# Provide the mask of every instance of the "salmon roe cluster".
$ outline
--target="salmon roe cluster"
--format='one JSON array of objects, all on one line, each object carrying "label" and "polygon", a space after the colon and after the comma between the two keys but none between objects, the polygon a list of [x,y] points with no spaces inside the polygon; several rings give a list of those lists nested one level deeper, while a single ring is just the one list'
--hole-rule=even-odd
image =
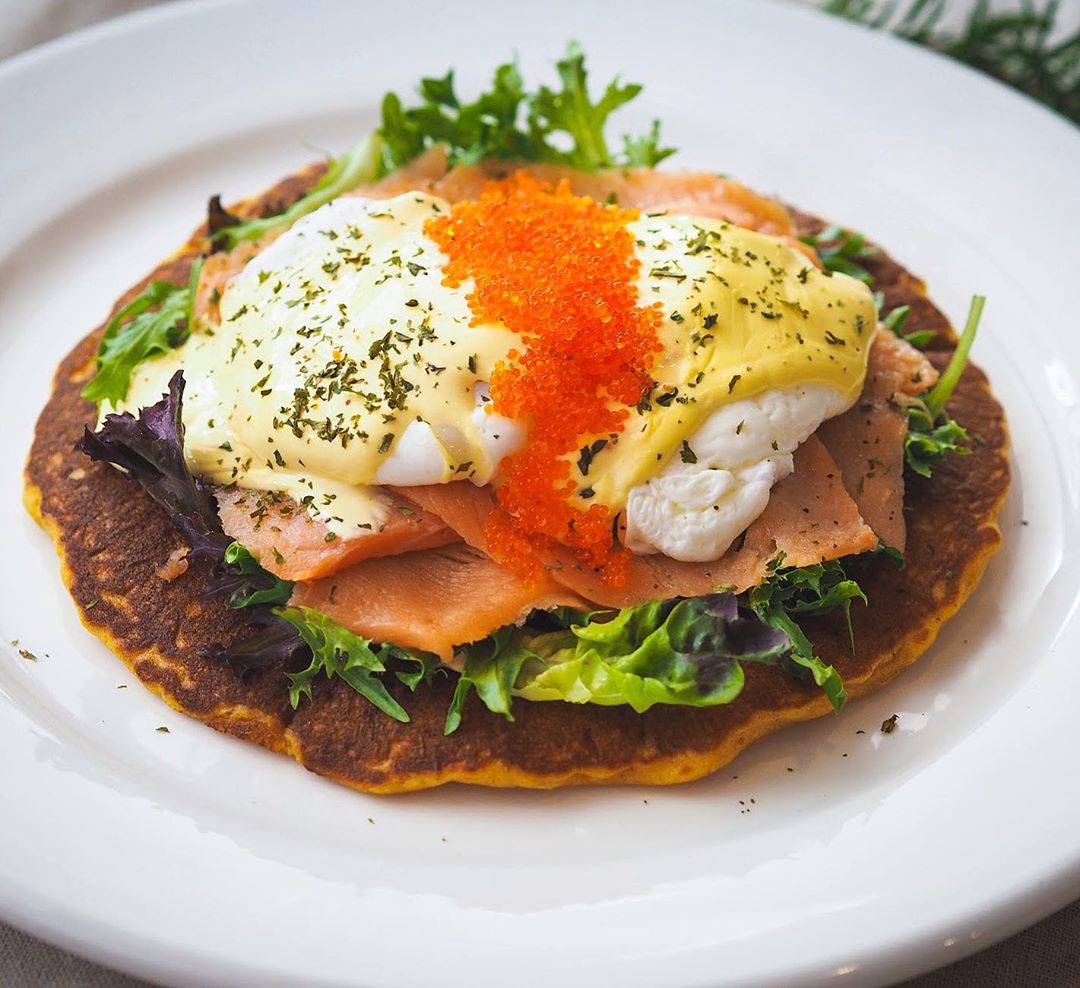
[{"label": "salmon roe cluster", "polygon": [[631,407],[639,402],[651,383],[649,371],[662,347],[659,336],[662,317],[659,305],[644,307],[638,305],[636,283],[640,265],[628,225],[638,213],[574,195],[565,179],[554,187],[522,171],[505,180],[486,183],[477,200],[460,202],[427,224],[426,231],[449,258],[444,281],[452,287],[474,278],[475,290],[468,296],[475,324],[499,321],[520,336],[525,345],[496,367],[491,380],[492,407],[498,414],[529,422],[529,443],[504,463],[496,496],[506,515],[492,523],[487,534],[494,558],[521,573],[536,573],[535,549],[556,542],[571,548],[582,563],[601,571],[609,582],[618,583],[626,579],[628,556],[617,542],[618,522],[606,505],[586,503],[590,491],[577,491],[570,468],[587,438],[621,433]]}]

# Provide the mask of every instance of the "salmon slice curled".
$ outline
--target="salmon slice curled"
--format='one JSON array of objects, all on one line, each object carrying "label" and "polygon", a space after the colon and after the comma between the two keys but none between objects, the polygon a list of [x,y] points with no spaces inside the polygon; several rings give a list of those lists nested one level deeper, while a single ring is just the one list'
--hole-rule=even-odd
[{"label": "salmon slice curled", "polygon": [[907,405],[911,398],[931,388],[939,375],[925,355],[891,332],[879,329],[873,338],[863,392],[853,407],[846,412],[822,424],[817,433],[840,468],[844,483],[866,521],[883,543],[902,552],[906,544],[906,524],[903,513],[904,493],[904,443],[908,428]]},{"label": "salmon slice curled", "polygon": [[459,542],[444,547],[364,561],[332,577],[296,584],[290,604],[314,608],[366,638],[435,653],[445,662],[451,661],[455,646],[481,640],[500,627],[521,621],[534,609],[552,609],[559,606],[586,607],[584,600],[550,578],[531,585],[469,545]]},{"label": "salmon slice curled", "polygon": [[[628,581],[619,586],[609,586],[597,571],[582,565],[569,550],[557,548],[543,556],[550,579],[595,604],[610,607],[628,607],[648,600],[705,595],[723,586],[738,591],[754,586],[766,576],[768,564],[782,551],[786,566],[806,566],[875,548],[877,536],[863,520],[856,505],[843,486],[840,471],[824,446],[813,436],[794,453],[795,471],[775,486],[765,511],[749,526],[742,540],[715,562],[685,563],[660,555],[632,556]],[[429,513],[438,516],[474,548],[487,552],[486,530],[492,514],[501,511],[490,488],[477,488],[466,481],[451,484],[399,489],[399,493]]]},{"label": "salmon slice curled", "polygon": [[453,202],[477,198],[484,184],[494,178],[504,177],[521,168],[554,185],[565,179],[575,194],[589,197],[599,202],[615,202],[621,207],[647,212],[664,212],[718,219],[776,236],[792,236],[794,229],[788,210],[777,201],[760,195],[738,182],[709,172],[660,172],[644,168],[610,169],[588,173],[562,165],[486,161],[476,165],[461,165],[429,184],[425,190]]},{"label": "salmon slice curled", "polygon": [[226,533],[249,550],[261,566],[281,578],[292,581],[310,580],[335,573],[367,558],[393,555],[441,546],[458,540],[458,536],[437,517],[388,491],[383,492],[387,509],[386,520],[380,528],[343,538],[335,536],[323,522],[312,519],[306,510],[293,499],[283,495],[235,488],[220,488],[215,491],[222,526]]}]

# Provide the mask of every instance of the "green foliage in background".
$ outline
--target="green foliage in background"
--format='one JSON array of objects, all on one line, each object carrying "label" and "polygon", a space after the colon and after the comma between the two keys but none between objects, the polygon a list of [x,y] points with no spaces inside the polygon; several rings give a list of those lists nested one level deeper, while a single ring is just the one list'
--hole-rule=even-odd
[{"label": "green foliage in background", "polygon": [[993,12],[989,0],[978,0],[960,31],[948,31],[939,26],[948,6],[946,0],[915,0],[899,13],[899,0],[827,0],[821,6],[825,11],[876,29],[886,29],[899,36],[934,49],[997,78],[1041,102],[1080,125],[1080,29],[1065,37],[1051,42],[1059,11],[1058,0],[1040,4],[1024,0],[1017,9]]}]

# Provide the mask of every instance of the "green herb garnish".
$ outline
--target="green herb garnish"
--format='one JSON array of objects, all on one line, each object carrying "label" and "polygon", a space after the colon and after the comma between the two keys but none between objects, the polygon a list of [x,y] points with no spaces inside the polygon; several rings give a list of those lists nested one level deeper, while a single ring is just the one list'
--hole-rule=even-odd
[{"label": "green herb garnish", "polygon": [[810,672],[838,713],[847,697],[841,676],[833,666],[825,664],[814,652],[813,646],[797,622],[798,617],[823,615],[837,608],[842,609],[854,651],[854,640],[850,617],[850,607],[852,599],[860,599],[865,603],[867,598],[856,581],[848,578],[840,561],[831,561],[807,567],[782,569],[782,555],[767,579],[747,593],[747,605],[763,623],[786,633],[793,645],[788,660]]},{"label": "green herb garnish", "polygon": [[814,248],[827,272],[838,272],[855,278],[871,286],[874,278],[859,261],[879,253],[879,248],[868,244],[862,234],[833,225],[827,227],[817,234],[804,236],[798,239]]},{"label": "green herb garnish", "polygon": [[100,402],[107,400],[115,404],[126,399],[133,369],[145,360],[180,346],[188,337],[192,328],[195,293],[202,262],[201,258],[193,263],[187,286],[161,281],[153,281],[109,321],[103,334],[97,358],[97,372],[81,393],[84,399]]},{"label": "green herb garnish", "polygon": [[910,468],[921,476],[929,478],[932,472],[932,465],[952,452],[963,454],[969,453],[967,431],[945,412],[945,406],[952,394],[965,368],[985,303],[985,297],[976,295],[972,299],[965,327],[948,365],[933,388],[919,399],[914,399],[908,410],[909,429],[905,442],[905,459]]},{"label": "green herb garnish", "polygon": [[442,142],[448,146],[451,164],[476,162],[486,157],[558,163],[587,170],[616,166],[653,166],[675,151],[661,145],[657,120],[646,135],[624,138],[621,153],[611,150],[604,135],[609,116],[638,95],[642,86],[611,81],[595,104],[589,94],[585,57],[579,46],[571,41],[564,57],[556,65],[561,85],[556,90],[545,85],[528,92],[516,63],[501,64],[495,71],[490,87],[470,103],[462,103],[456,93],[453,70],[440,78],[422,78],[419,87],[420,104],[407,108],[394,92],[384,96],[379,134],[383,140],[382,157],[383,174],[403,166],[427,149]]}]

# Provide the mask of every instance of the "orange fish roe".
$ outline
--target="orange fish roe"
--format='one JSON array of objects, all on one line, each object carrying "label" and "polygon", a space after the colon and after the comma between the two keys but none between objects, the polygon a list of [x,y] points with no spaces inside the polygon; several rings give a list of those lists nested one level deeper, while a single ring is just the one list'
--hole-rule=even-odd
[{"label": "orange fish roe", "polygon": [[487,533],[494,556],[523,575],[535,574],[539,567],[532,550],[554,541],[572,548],[583,563],[601,570],[611,583],[624,582],[629,558],[616,542],[617,524],[608,507],[579,499],[569,470],[586,438],[621,433],[630,407],[638,403],[652,381],[648,373],[662,347],[658,334],[662,319],[659,306],[638,306],[636,280],[640,266],[627,224],[639,214],[572,194],[565,180],[555,187],[521,171],[507,180],[486,184],[478,200],[457,202],[448,213],[428,221],[426,232],[449,257],[444,282],[453,287],[473,277],[476,289],[469,297],[475,324],[500,321],[520,336],[527,346],[496,367],[491,380],[492,407],[500,414],[529,422],[529,443],[504,463],[496,497],[512,522],[496,522]]}]

